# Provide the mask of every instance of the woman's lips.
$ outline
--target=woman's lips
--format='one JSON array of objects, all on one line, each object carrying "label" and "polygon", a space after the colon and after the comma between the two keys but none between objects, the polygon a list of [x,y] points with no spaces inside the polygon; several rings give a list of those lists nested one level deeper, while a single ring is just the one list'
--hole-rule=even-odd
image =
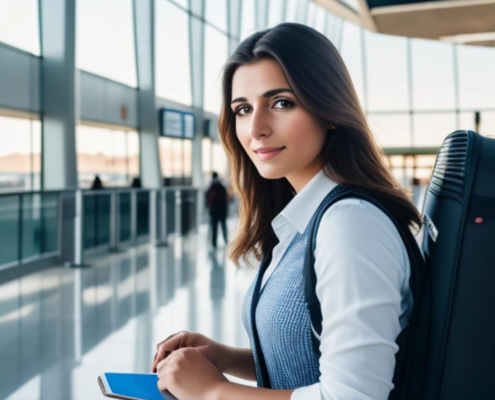
[{"label": "woman's lips", "polygon": [[260,149],[256,151],[255,151],[260,160],[268,160],[275,157],[276,156],[282,152],[285,148],[286,147],[282,147],[280,148],[272,148]]}]

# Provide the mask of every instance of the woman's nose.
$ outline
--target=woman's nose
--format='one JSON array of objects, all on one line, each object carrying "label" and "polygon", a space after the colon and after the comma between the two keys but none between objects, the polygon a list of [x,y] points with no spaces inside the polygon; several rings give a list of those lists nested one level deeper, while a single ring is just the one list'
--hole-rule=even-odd
[{"label": "woman's nose", "polygon": [[252,111],[249,132],[253,138],[257,139],[270,136],[272,132],[267,116],[263,112],[262,110]]}]

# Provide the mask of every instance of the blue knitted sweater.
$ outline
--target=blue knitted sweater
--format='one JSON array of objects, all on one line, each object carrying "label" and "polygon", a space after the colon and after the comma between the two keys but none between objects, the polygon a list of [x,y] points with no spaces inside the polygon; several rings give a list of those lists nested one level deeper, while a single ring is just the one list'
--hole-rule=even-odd
[{"label": "blue knitted sweater", "polygon": [[[343,188],[338,186],[327,195],[313,215],[304,232],[296,234],[277,266],[261,290],[255,313],[256,329],[266,365],[271,387],[275,389],[294,389],[314,384],[318,382],[320,376],[319,365],[319,355],[314,352],[312,345],[312,333],[310,315],[305,300],[305,287],[304,262],[312,227],[315,217],[322,207],[329,203]],[[243,322],[249,336],[254,357],[257,375],[258,387],[265,387],[267,382],[263,382],[259,359],[256,349],[251,316],[253,295],[256,285],[264,277],[261,268],[245,297],[243,307]]]}]

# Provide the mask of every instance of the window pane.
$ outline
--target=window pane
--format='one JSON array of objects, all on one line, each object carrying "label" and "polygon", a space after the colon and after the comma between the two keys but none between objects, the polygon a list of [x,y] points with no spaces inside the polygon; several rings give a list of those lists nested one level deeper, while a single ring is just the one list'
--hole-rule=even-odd
[{"label": "window pane", "polygon": [[242,3],[241,27],[241,37],[240,39],[241,41],[255,32],[256,27],[255,22],[255,5],[254,0],[243,0]]},{"label": "window pane", "polygon": [[282,22],[283,21],[284,5],[284,0],[271,0],[269,6],[269,13],[268,20],[269,27],[272,27]]},{"label": "window pane", "polygon": [[111,164],[112,156],[111,152],[112,146],[112,140],[111,131],[106,129],[102,129],[84,126],[78,126],[76,131],[77,149],[77,157],[79,186],[83,188],[90,188],[96,175],[100,177],[104,186],[107,186],[111,173]]},{"label": "window pane", "polygon": [[173,177],[173,171],[172,148],[172,138],[159,137],[159,149],[160,161],[162,172],[163,177]]},{"label": "window pane", "polygon": [[207,178],[210,176],[212,168],[212,142],[210,138],[203,138],[202,141],[202,168],[203,174],[205,179],[204,182],[207,182]]},{"label": "window pane", "polygon": [[[172,2],[177,4],[181,6],[186,9],[189,9],[189,0],[171,0]],[[169,0],[168,0],[166,1],[171,1]]]},{"label": "window pane", "polygon": [[0,191],[35,190],[40,189],[41,151],[41,122],[27,119],[4,117],[0,117],[0,140],[2,144],[0,147]]},{"label": "window pane", "polygon": [[320,33],[325,34],[326,27],[327,11],[323,8],[319,6],[317,6],[316,18],[315,21],[314,28],[320,32]]},{"label": "window pane", "polygon": [[32,53],[36,55],[40,55],[39,15],[38,0],[0,0],[0,42],[4,42],[10,45]]},{"label": "window pane", "polygon": [[494,138],[495,138],[495,112],[482,112],[481,115],[480,134]]},{"label": "window pane", "polygon": [[181,139],[176,139],[163,137],[159,137],[159,149],[162,172],[163,177],[168,178],[176,178],[186,176],[191,176],[192,164],[192,141]]},{"label": "window pane", "polygon": [[459,77],[460,83],[460,108],[495,108],[495,49],[482,47],[470,46],[458,46]]},{"label": "window pane", "polygon": [[119,131],[112,131],[112,158],[111,167],[111,178],[112,186],[124,186],[127,184],[128,172],[128,160],[126,156],[127,150],[127,140],[125,132]]},{"label": "window pane", "polygon": [[313,27],[314,27],[316,16],[316,4],[312,2],[309,2],[307,5],[306,24],[307,25]]},{"label": "window pane", "polygon": [[173,169],[173,176],[178,177],[184,176],[183,175],[184,171],[183,164],[183,152],[182,139],[172,139],[172,147]]},{"label": "window pane", "polygon": [[227,37],[213,28],[205,25],[205,57],[204,80],[204,107],[206,111],[209,111],[219,115],[221,104],[221,70],[227,58],[228,48],[228,44]]},{"label": "window pane", "polygon": [[437,41],[417,39],[412,41],[412,62],[413,84],[413,93],[414,99],[413,106],[415,110],[439,110],[446,109],[453,110],[455,106],[454,72],[453,68],[454,62],[452,45]]},{"label": "window pane", "polygon": [[42,141],[41,126],[42,126],[41,121],[36,120],[32,120],[31,123],[32,133],[31,137],[33,162],[32,167],[32,183],[30,189],[33,190],[41,190],[41,172],[42,168],[41,159],[41,150],[42,146],[41,141]]},{"label": "window pane", "polygon": [[408,114],[400,114],[396,115],[372,115],[368,117],[370,128],[375,135],[375,137],[380,147],[384,148],[411,147],[410,122],[410,118]]},{"label": "window pane", "polygon": [[348,23],[344,23],[343,31],[341,55],[351,76],[355,88],[362,105],[364,109],[364,95],[363,72],[362,50],[361,41],[361,28],[354,24]]},{"label": "window pane", "polygon": [[[489,111],[491,112],[481,112],[480,117],[479,134],[486,136],[495,137],[495,112]],[[460,114],[460,129],[465,130],[471,130],[476,131],[475,124],[475,112],[464,112]]]},{"label": "window pane", "polygon": [[368,109],[376,111],[388,111],[409,110],[408,91],[407,64],[407,53],[406,40],[404,38],[366,32],[366,50],[368,82]]},{"label": "window pane", "polygon": [[459,129],[462,130],[471,130],[475,131],[475,113],[473,112],[463,112],[461,113],[460,114],[460,120]]},{"label": "window pane", "polygon": [[216,171],[220,176],[222,178],[226,180],[228,179],[228,159],[226,154],[221,143],[215,143],[215,142],[211,145],[213,146],[212,150],[213,156],[212,162],[213,171]]},{"label": "window pane", "polygon": [[287,0],[287,5],[285,19],[286,22],[298,22],[296,21],[297,17],[297,14],[298,0]]},{"label": "window pane", "polygon": [[456,118],[454,113],[447,113],[443,114],[418,114],[414,115],[414,147],[440,147],[445,137],[456,130]]},{"label": "window pane", "polygon": [[156,74],[156,92],[157,96],[173,100],[188,105],[192,105],[189,43],[189,33],[188,14],[176,6],[165,0],[156,0],[156,18],[155,23],[156,37],[155,41],[156,61],[155,76]]},{"label": "window pane", "polygon": [[140,159],[139,154],[140,156],[139,135],[137,132],[127,132],[127,146],[128,162],[129,174],[131,178],[140,176]]},{"label": "window pane", "polygon": [[328,13],[326,25],[326,35],[332,42],[336,48],[338,48],[338,44],[337,39],[340,27],[344,22],[343,20],[330,13]]},{"label": "window pane", "polygon": [[184,176],[187,177],[192,177],[192,140],[185,140],[183,141],[184,161]]},{"label": "window pane", "polygon": [[[139,162],[136,169],[136,158],[139,159],[139,148],[136,144],[137,132],[130,133],[134,139],[129,140],[127,132],[119,130],[113,130],[95,127],[83,126],[78,126],[76,132],[78,176],[79,182],[79,186],[83,188],[90,188],[97,174],[99,176],[104,187],[117,187],[128,186],[133,178],[139,175]],[[128,145],[134,143],[132,151],[135,154],[131,155],[130,146]],[[132,162],[133,170],[131,170],[131,163]]]},{"label": "window pane", "polygon": [[206,0],[206,6],[205,19],[209,22],[226,32],[227,30],[226,4],[226,0]]},{"label": "window pane", "polygon": [[77,2],[77,64],[78,68],[115,80],[134,87],[137,86],[132,0],[85,0]]}]

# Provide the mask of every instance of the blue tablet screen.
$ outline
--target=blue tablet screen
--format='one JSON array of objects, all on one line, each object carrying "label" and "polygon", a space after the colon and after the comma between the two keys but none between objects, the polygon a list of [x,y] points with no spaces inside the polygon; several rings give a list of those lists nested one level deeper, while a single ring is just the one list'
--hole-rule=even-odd
[{"label": "blue tablet screen", "polygon": [[[114,373],[105,373],[105,376],[112,392],[115,394],[145,400],[161,400],[168,399],[158,390],[157,385],[158,377],[154,374],[136,374]],[[171,396],[167,398],[173,399],[173,397]]]}]

